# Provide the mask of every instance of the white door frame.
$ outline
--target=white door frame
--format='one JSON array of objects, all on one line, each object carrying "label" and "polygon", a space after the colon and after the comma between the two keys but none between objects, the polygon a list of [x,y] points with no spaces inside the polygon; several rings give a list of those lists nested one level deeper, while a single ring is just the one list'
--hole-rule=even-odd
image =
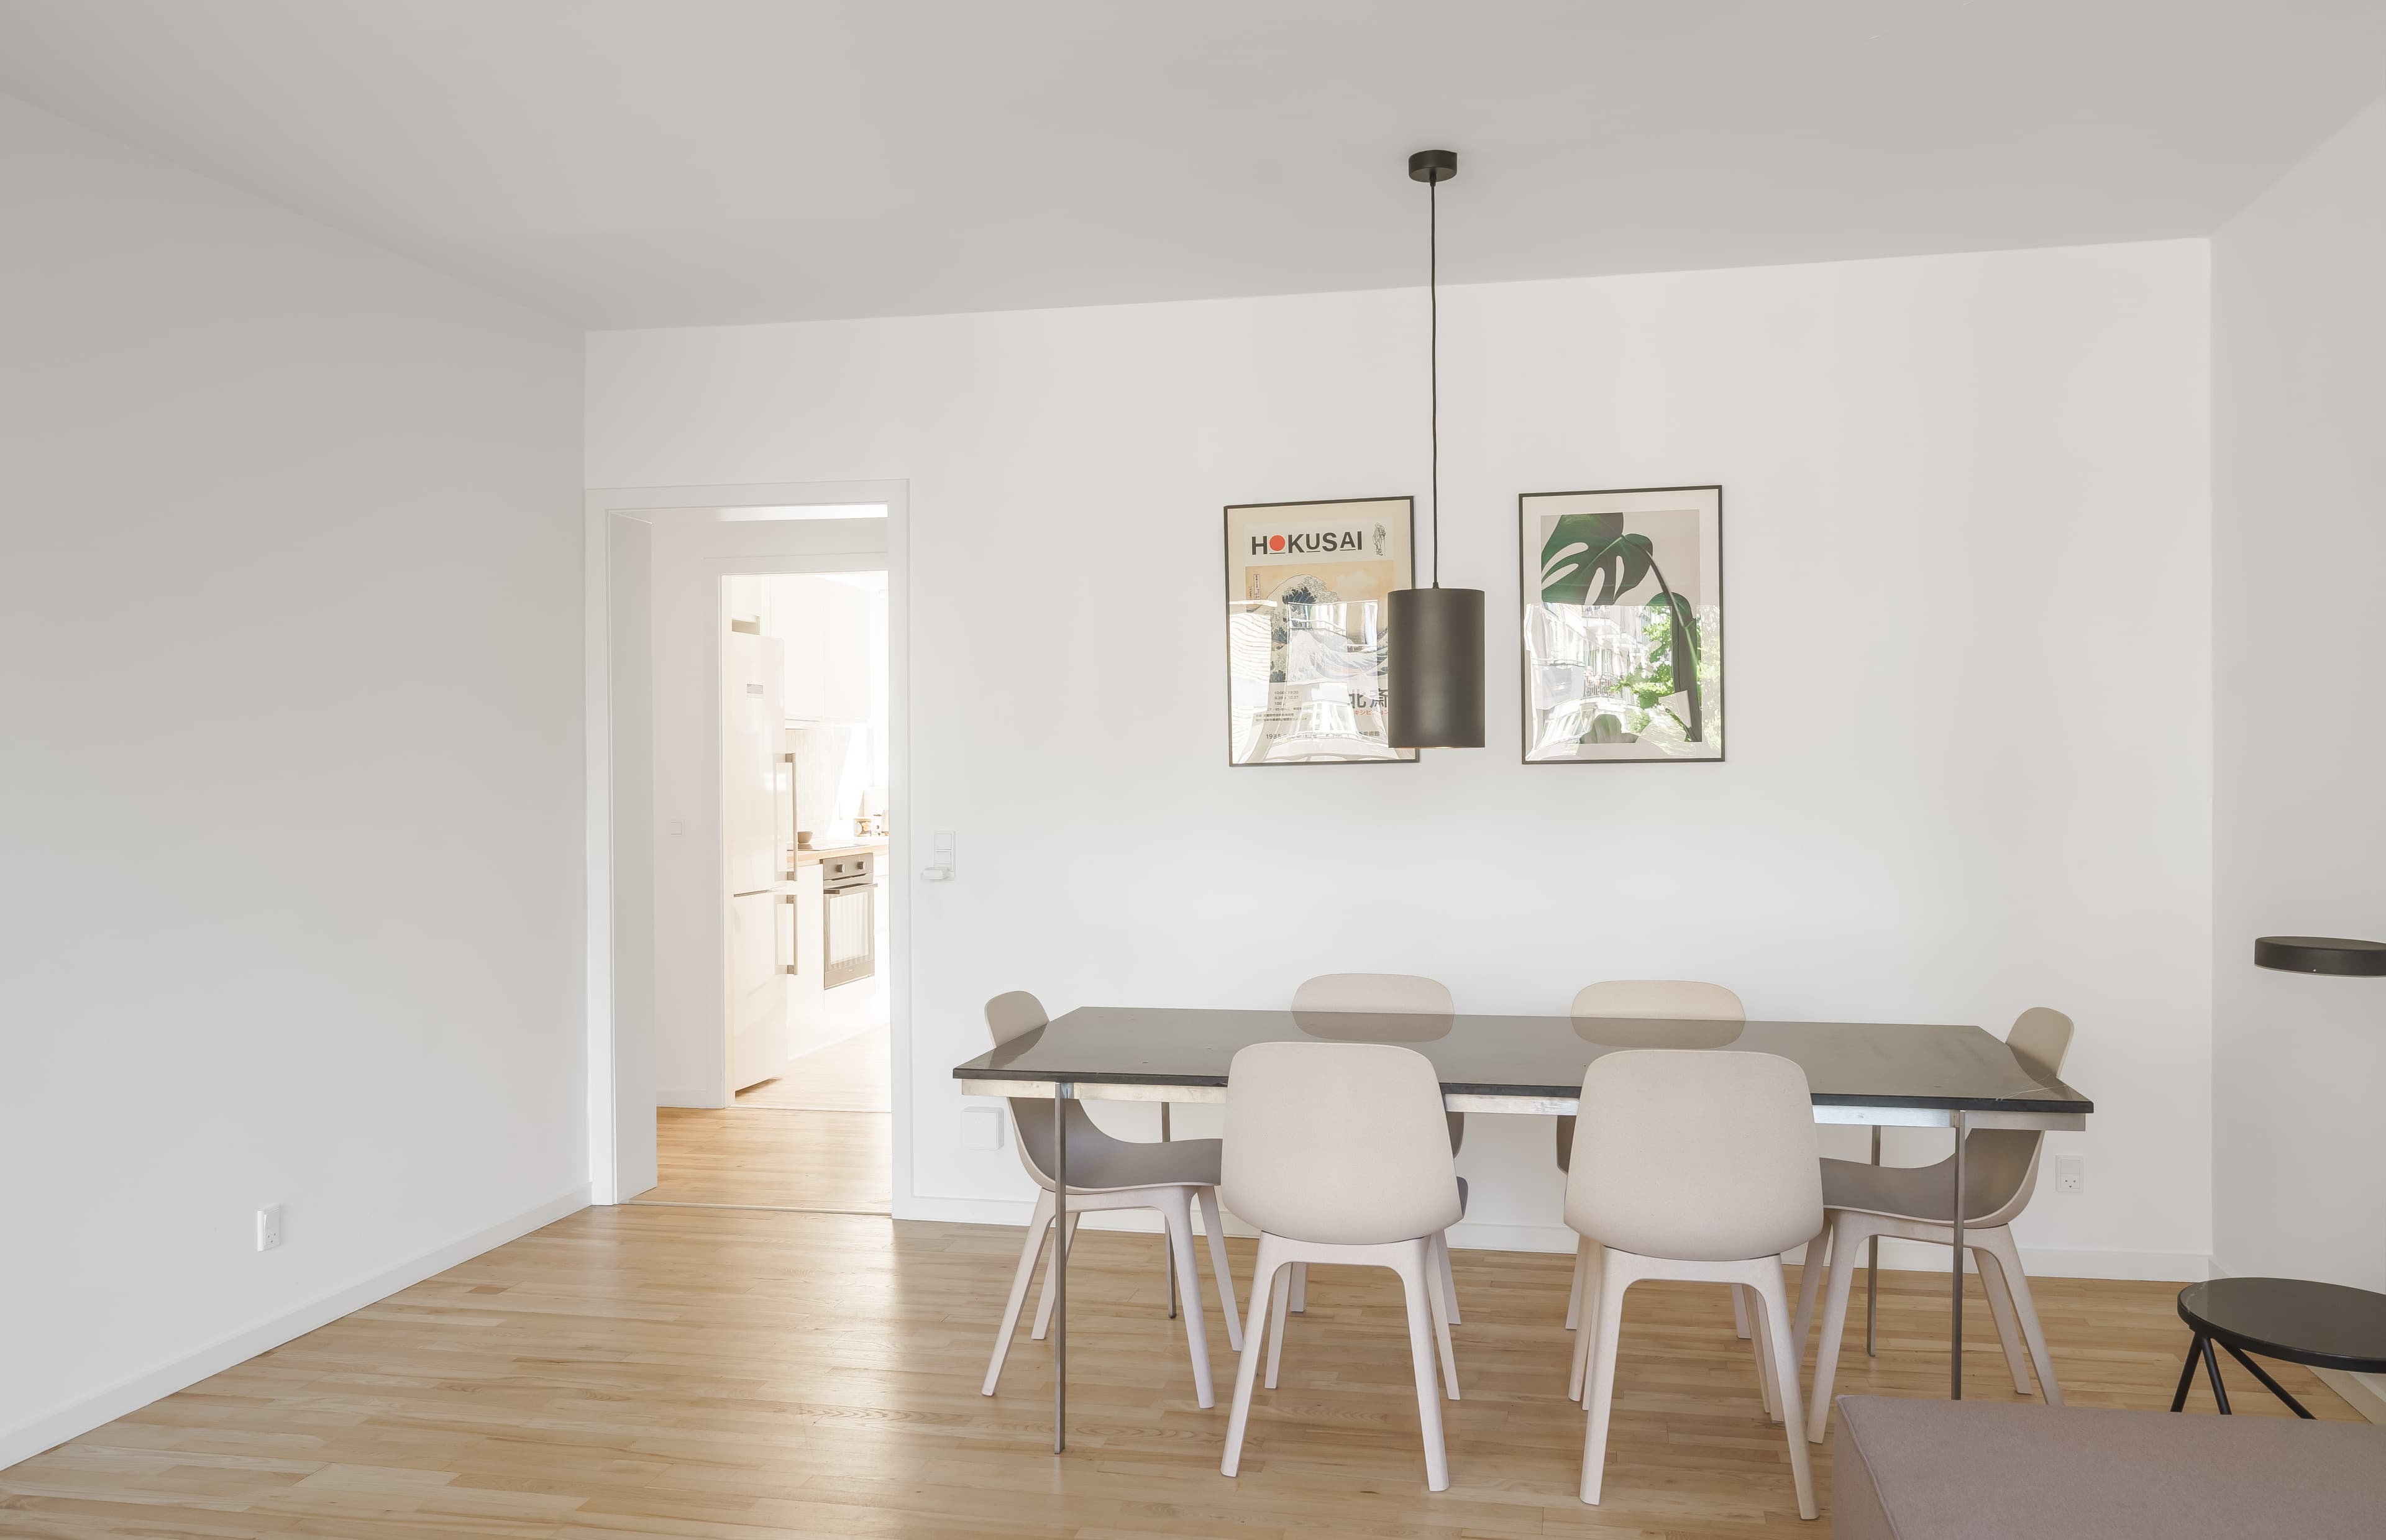
[{"label": "white door frame", "polygon": [[[625,1044],[616,996],[615,915],[619,902],[638,896],[618,891],[615,843],[615,582],[612,550],[617,520],[647,524],[665,510],[884,504],[887,509],[885,558],[888,578],[889,847],[883,883],[889,920],[893,1189],[898,1196],[910,1191],[909,1075],[910,1052],[910,884],[898,876],[910,870],[908,529],[908,482],[877,481],[603,489],[588,490],[584,504],[584,600],[586,906],[584,914],[588,1146],[592,1202],[616,1204],[653,1183],[653,1043]],[[834,553],[805,551],[801,541],[785,539],[808,521],[758,520],[744,524],[752,546],[747,555],[725,557],[717,570],[801,570],[797,563]],[[651,1011],[634,1014],[651,1032]]]}]

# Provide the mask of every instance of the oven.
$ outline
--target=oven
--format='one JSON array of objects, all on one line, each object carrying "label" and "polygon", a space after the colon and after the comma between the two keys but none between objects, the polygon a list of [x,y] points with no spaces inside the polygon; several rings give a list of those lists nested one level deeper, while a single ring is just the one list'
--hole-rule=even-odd
[{"label": "oven", "polygon": [[822,858],[823,935],[823,989],[873,977],[875,970],[875,860],[873,852]]}]

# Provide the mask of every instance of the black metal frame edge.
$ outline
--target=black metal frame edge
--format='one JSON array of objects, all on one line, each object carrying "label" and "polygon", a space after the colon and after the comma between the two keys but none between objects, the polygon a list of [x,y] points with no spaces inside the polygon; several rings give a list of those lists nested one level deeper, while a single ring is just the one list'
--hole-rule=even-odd
[{"label": "black metal frame edge", "polygon": [[[1516,559],[1511,570],[1516,581],[1516,605],[1513,613],[1520,627],[1514,637],[1519,666],[1520,696],[1518,706],[1519,763],[1527,766],[1614,766],[1720,764],[1727,761],[1727,736],[1724,752],[1711,757],[1674,759],[1532,759],[1529,756],[1529,656],[1521,629],[1526,602],[1523,586],[1524,534],[1522,520],[1526,500],[1533,497],[1628,495],[1693,491],[1714,493],[1716,507],[1717,609],[1725,610],[1726,571],[1724,543],[1724,487],[1719,483],[1519,493],[1515,519]],[[1727,655],[1718,677],[1721,685],[1728,668]]]},{"label": "black metal frame edge", "polygon": [[[1312,498],[1223,505],[1221,530],[1222,579],[1227,580],[1227,605],[1236,602],[1231,592],[1232,555],[1225,544],[1225,534],[1234,510],[1399,501],[1407,504],[1410,549],[1410,586],[1415,586],[1414,495],[1384,495],[1335,498]],[[1230,769],[1295,769],[1359,766],[1407,765],[1421,763],[1423,749],[1396,750],[1394,758],[1388,760],[1346,759],[1293,761],[1277,764],[1236,762],[1230,734],[1226,765]],[[1231,632],[1221,639],[1228,655],[1229,715],[1231,722]],[[1229,619],[1229,611],[1221,611],[1221,620]],[[1404,752],[1411,757],[1404,758],[1398,757]]]}]

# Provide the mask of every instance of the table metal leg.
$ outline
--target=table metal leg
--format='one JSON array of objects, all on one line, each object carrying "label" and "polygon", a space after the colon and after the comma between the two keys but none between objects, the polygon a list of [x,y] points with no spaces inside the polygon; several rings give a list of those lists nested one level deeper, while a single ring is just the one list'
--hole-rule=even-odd
[{"label": "table metal leg", "polygon": [[[1867,1357],[1877,1357],[1877,1339],[1878,1292],[1878,1235],[1868,1238],[1866,1348]],[[1882,1162],[1883,1130],[1878,1124],[1871,1128],[1870,1151],[1870,1163],[1877,1168]]]},{"label": "table metal leg", "polygon": [[2300,1418],[2305,1420],[2317,1420],[2311,1412],[2251,1358],[2232,1344],[2223,1344],[2229,1353]]},{"label": "table metal leg", "polygon": [[2192,1336],[2170,1409],[2175,1413],[2181,1411],[2192,1384],[2205,1342],[2204,1335],[2199,1333]]},{"label": "table metal leg", "polygon": [[1065,1103],[1074,1093],[1072,1083],[1056,1083],[1054,1124],[1055,1239],[1052,1265],[1055,1306],[1052,1336],[1054,1357],[1055,1401],[1053,1448],[1057,1455],[1065,1448],[1065,1348],[1067,1333],[1066,1278],[1068,1255]]},{"label": "table metal leg", "polygon": [[[1168,1319],[1177,1319],[1179,1303],[1172,1240],[1163,1224],[1164,1269],[1167,1278]],[[1171,1104],[1163,1100],[1160,1105],[1160,1142],[1171,1142]]]},{"label": "table metal leg", "polygon": [[2221,1376],[2218,1359],[2212,1338],[2205,1336],[2202,1342],[2203,1355],[2219,1413],[2223,1415],[2231,1415],[2231,1410]]},{"label": "table metal leg", "polygon": [[1966,1198],[1966,1113],[1956,1109],[1951,1116],[1954,1133],[1953,1235],[1953,1315],[1951,1326],[1951,1399],[1960,1401],[1963,1397],[1963,1345],[1965,1278],[1965,1213]]}]

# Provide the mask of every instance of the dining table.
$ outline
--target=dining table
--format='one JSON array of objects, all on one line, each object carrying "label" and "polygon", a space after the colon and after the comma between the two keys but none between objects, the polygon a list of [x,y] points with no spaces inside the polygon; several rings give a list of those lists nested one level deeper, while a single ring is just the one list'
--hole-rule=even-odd
[{"label": "dining table", "polygon": [[[1304,1041],[1396,1044],[1413,1048],[1435,1065],[1448,1111],[1511,1115],[1574,1115],[1587,1067],[1607,1052],[1651,1048],[1767,1053],[1789,1058],[1805,1071],[1817,1123],[1871,1127],[1871,1159],[1878,1164],[1884,1127],[1946,1128],[1954,1133],[1950,1395],[1962,1399],[1965,1134],[1974,1129],[2080,1130],[2095,1108],[2089,1098],[1978,1025],[1777,1020],[1733,1020],[1104,1006],[1079,1008],[953,1069],[964,1094],[1053,1101],[1055,1233],[1066,1235],[1068,1192],[1061,1104],[1070,1099],[1148,1102],[1168,1105],[1225,1102],[1231,1061],[1239,1049],[1258,1043]],[[1066,1448],[1066,1246],[1053,1247],[1054,1450]],[[1877,1345],[1877,1241],[1868,1259],[1867,1352]]]}]

